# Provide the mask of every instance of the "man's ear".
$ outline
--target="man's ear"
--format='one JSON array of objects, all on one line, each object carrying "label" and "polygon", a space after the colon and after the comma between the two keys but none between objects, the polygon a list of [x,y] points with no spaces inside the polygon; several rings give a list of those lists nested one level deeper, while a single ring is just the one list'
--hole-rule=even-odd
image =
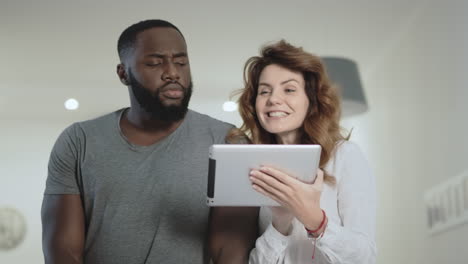
[{"label": "man's ear", "polygon": [[121,82],[125,85],[129,85],[128,76],[127,72],[126,72],[124,64],[121,63],[117,65],[117,75],[118,75]]}]

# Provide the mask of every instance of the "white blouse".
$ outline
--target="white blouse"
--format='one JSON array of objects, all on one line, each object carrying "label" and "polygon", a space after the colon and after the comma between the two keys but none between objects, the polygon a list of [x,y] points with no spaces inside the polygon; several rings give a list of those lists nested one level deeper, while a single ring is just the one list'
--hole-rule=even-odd
[{"label": "white blouse", "polygon": [[257,239],[255,248],[251,251],[249,263],[254,264],[279,263],[290,264],[312,263],[316,264],[333,263],[374,264],[376,260],[375,227],[376,211],[376,202],[375,179],[370,169],[368,162],[357,145],[346,140],[338,145],[335,155],[324,168],[328,173],[336,178],[337,184],[331,187],[325,184],[321,195],[320,205],[327,215],[329,220],[324,235],[316,241],[315,257],[312,261],[314,239],[308,238],[303,224],[296,219],[293,220],[291,233],[287,236],[282,235],[271,224],[271,211],[269,207],[260,208],[259,225],[261,236]]}]

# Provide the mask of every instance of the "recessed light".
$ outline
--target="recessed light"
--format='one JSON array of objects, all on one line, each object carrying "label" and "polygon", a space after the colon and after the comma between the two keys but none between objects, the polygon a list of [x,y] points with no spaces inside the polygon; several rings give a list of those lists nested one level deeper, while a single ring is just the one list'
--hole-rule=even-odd
[{"label": "recessed light", "polygon": [[232,112],[237,110],[237,103],[230,101],[226,101],[223,105],[223,110],[227,112]]},{"label": "recessed light", "polygon": [[79,103],[76,99],[72,98],[71,98],[67,100],[66,100],[64,104],[66,109],[69,110],[75,110],[79,108]]}]

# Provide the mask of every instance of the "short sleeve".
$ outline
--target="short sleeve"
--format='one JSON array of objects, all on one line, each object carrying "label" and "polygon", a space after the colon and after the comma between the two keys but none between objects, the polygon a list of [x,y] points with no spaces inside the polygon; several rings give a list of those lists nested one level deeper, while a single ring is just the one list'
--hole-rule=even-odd
[{"label": "short sleeve", "polygon": [[73,124],[64,130],[60,135],[56,141],[51,152],[48,165],[48,174],[46,182],[46,186],[44,194],[80,194],[80,190],[78,182],[79,176],[79,168],[78,164],[80,149],[78,142],[80,142],[77,135],[78,124]]}]

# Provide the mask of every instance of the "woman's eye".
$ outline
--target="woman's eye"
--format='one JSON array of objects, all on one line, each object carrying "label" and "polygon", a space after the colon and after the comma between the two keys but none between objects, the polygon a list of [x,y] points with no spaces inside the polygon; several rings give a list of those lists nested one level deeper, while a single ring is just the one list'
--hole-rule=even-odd
[{"label": "woman's eye", "polygon": [[287,88],[284,90],[288,93],[296,92],[295,91],[295,89],[291,88]]}]

